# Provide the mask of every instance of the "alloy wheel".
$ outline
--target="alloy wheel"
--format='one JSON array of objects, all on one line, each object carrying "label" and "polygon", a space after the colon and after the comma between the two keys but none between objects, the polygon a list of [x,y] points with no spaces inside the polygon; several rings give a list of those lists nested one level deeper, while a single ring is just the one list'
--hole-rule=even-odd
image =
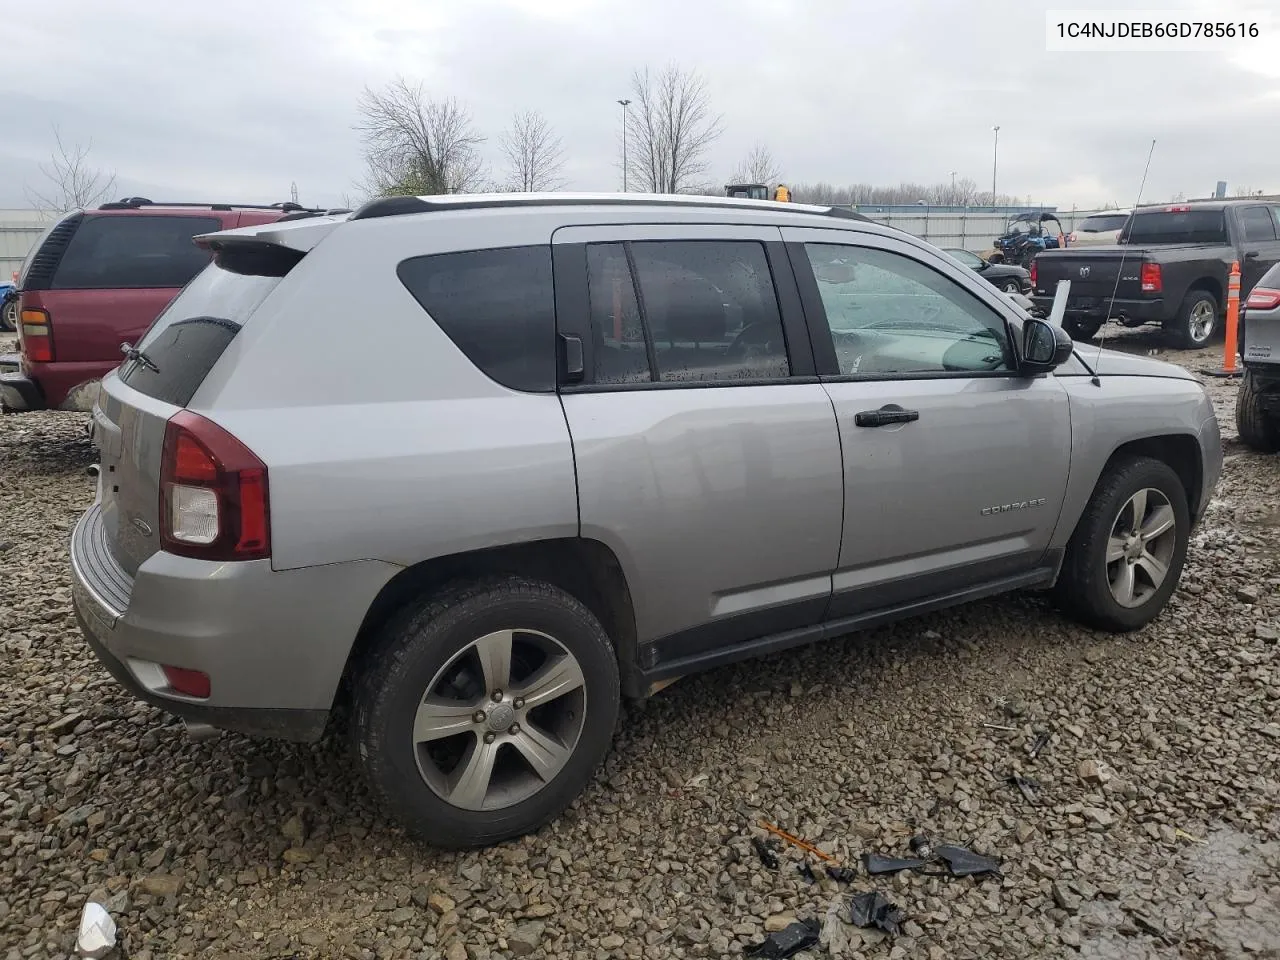
[{"label": "alloy wheel", "polygon": [[1135,492],[1121,508],[1113,524],[1107,544],[1106,556],[1107,576],[1112,596],[1120,606],[1128,608],[1140,607],[1156,594],[1168,576],[1178,537],[1175,512],[1167,496],[1159,489],[1148,487]]},{"label": "alloy wheel", "polygon": [[497,810],[525,801],[555,779],[571,758],[583,728],[586,703],[585,677],[581,665],[563,644],[543,632],[521,629],[496,631],[474,640],[452,657],[434,676],[417,708],[412,734],[415,758],[425,783],[448,804],[467,810]]},{"label": "alloy wheel", "polygon": [[1206,300],[1199,300],[1192,309],[1188,320],[1190,337],[1195,343],[1202,344],[1209,340],[1214,330],[1216,318],[1214,304]]}]

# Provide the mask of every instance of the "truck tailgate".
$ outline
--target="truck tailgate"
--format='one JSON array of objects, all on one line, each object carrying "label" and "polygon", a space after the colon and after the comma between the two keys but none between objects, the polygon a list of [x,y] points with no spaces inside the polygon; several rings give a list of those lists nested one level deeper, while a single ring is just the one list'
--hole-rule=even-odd
[{"label": "truck tailgate", "polygon": [[1094,246],[1083,250],[1048,251],[1037,256],[1035,293],[1052,297],[1060,280],[1071,280],[1071,286],[1068,304],[1083,305],[1090,301],[1102,303],[1114,296],[1118,299],[1135,299],[1141,297],[1141,267],[1145,251],[1140,248],[1108,246]]}]

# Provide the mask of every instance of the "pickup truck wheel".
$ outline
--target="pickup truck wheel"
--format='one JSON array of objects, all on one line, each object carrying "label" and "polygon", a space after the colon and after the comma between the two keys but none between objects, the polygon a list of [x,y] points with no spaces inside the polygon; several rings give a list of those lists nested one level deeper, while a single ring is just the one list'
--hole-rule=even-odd
[{"label": "pickup truck wheel", "polygon": [[618,668],[611,642],[592,613],[574,597],[546,583],[520,578],[498,578],[450,587],[406,608],[386,626],[356,675],[351,733],[370,782],[385,806],[418,838],[437,847],[460,848],[487,845],[531,832],[560,814],[585,787],[610,747],[621,699]]},{"label": "pickup truck wheel", "polygon": [[1172,324],[1166,326],[1177,346],[1186,349],[1199,349],[1208,344],[1218,329],[1219,306],[1212,294],[1201,290],[1192,290],[1184,299]]},{"label": "pickup truck wheel", "polygon": [[1069,542],[1055,593],[1059,605],[1067,615],[1089,626],[1113,632],[1129,632],[1143,627],[1161,612],[1177,584],[1184,563],[1190,528],[1190,517],[1186,493],[1177,474],[1163,461],[1142,457],[1116,463],[1103,475]]},{"label": "pickup truck wheel", "polygon": [[1250,448],[1260,452],[1273,453],[1280,449],[1280,423],[1262,407],[1256,374],[1249,370],[1245,370],[1237,397],[1236,408],[1236,424],[1241,441]]},{"label": "pickup truck wheel", "polygon": [[0,308],[0,331],[11,332],[17,330],[18,318],[18,299],[14,297],[4,304],[3,308]]},{"label": "pickup truck wheel", "polygon": [[1102,325],[1102,321],[1084,320],[1063,318],[1063,327],[1072,339],[1079,342],[1089,341],[1096,336]]},{"label": "pickup truck wheel", "polygon": [[1003,282],[1000,288],[1002,291],[1008,294],[1015,294],[1021,292],[1021,285],[1017,279],[1011,279]]}]

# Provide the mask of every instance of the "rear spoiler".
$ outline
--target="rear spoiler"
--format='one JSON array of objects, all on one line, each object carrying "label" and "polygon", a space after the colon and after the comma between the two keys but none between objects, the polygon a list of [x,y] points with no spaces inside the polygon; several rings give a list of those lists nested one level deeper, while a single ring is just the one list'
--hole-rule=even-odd
[{"label": "rear spoiler", "polygon": [[246,275],[283,276],[340,223],[349,217],[344,213],[262,224],[195,236],[193,240],[198,247],[211,251],[216,264],[229,271]]}]

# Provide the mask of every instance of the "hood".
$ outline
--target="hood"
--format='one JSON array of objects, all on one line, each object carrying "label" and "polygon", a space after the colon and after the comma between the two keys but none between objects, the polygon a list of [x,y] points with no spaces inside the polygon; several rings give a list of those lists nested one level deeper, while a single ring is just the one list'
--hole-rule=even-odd
[{"label": "hood", "polygon": [[1146,356],[1139,356],[1123,352],[1104,349],[1100,350],[1086,346],[1084,350],[1076,349],[1076,355],[1099,376],[1137,376],[1158,377],[1189,380],[1196,380],[1195,376],[1189,371],[1178,365]]}]

